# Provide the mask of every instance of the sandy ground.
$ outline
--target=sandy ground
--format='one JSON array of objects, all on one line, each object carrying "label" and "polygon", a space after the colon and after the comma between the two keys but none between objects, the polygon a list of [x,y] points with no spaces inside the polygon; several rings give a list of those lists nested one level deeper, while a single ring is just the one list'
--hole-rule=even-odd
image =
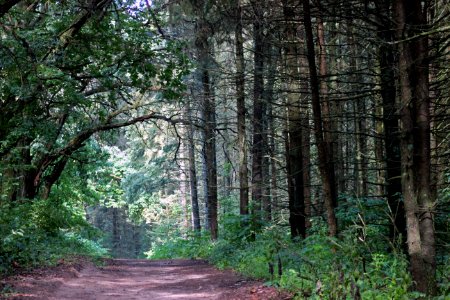
[{"label": "sandy ground", "polygon": [[266,287],[262,283],[249,280],[231,271],[221,271],[211,266],[207,262],[198,260],[146,260],[116,259],[108,261],[105,267],[97,267],[86,261],[68,264],[62,263],[59,267],[43,269],[5,279],[2,283],[11,293],[2,299],[56,299],[60,300],[71,299],[87,300],[91,299],[102,300],[121,299],[134,300],[147,299],[158,300],[181,299],[217,299],[221,300],[234,299],[292,299],[287,293],[282,293],[271,287]]}]

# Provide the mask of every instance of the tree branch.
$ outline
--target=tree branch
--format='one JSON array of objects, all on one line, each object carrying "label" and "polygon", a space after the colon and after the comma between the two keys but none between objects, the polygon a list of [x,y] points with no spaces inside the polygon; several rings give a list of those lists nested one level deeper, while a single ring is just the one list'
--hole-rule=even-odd
[{"label": "tree branch", "polygon": [[50,54],[54,54],[60,51],[65,49],[86,23],[88,22],[91,17],[95,16],[95,14],[99,13],[104,9],[108,7],[112,2],[112,0],[92,0],[89,8],[79,15],[75,22],[74,22],[65,30],[59,35],[60,44],[49,50],[44,56],[42,60],[46,60]]}]

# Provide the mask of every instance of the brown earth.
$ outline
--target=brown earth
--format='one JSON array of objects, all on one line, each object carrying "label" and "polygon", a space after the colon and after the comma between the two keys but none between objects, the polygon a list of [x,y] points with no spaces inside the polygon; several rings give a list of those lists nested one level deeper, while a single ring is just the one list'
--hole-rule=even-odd
[{"label": "brown earth", "polygon": [[35,270],[27,274],[18,275],[2,280],[3,290],[9,292],[3,299],[76,299],[85,300],[124,299],[131,300],[150,299],[154,300],[177,299],[217,299],[221,300],[234,299],[245,299],[260,300],[275,299],[279,300],[292,298],[289,294],[279,291],[272,287],[266,287],[260,282],[249,280],[231,271],[220,271],[210,265],[205,261],[197,260],[149,260],[116,259],[108,260],[106,266],[98,267],[85,260],[78,260],[70,263],[62,262],[57,267]]}]

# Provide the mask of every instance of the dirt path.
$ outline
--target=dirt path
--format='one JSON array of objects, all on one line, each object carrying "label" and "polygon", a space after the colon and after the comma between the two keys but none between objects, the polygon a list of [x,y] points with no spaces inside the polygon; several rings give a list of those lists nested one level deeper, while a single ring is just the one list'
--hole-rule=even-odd
[{"label": "dirt path", "polygon": [[104,267],[96,267],[91,264],[84,264],[80,266],[67,266],[48,272],[19,276],[7,282],[17,294],[6,299],[56,299],[60,300],[71,299],[87,300],[92,299],[100,300],[123,299],[131,300],[150,299],[154,300],[185,299],[290,299],[288,295],[280,293],[273,288],[265,287],[261,283],[250,281],[230,271],[220,271],[203,261],[187,260],[161,260],[157,261],[145,260],[115,259]]}]

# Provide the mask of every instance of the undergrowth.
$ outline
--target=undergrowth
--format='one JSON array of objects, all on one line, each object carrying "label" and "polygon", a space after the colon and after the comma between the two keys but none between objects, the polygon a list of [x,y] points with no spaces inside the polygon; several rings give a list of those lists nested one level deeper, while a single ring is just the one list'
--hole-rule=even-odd
[{"label": "undergrowth", "polygon": [[2,238],[0,242],[0,275],[5,275],[17,269],[23,269],[45,265],[55,264],[60,259],[72,255],[80,255],[94,257],[107,256],[107,250],[91,240],[97,233],[86,221],[69,206],[62,202],[50,199],[3,204],[0,205],[0,234]]},{"label": "undergrowth", "polygon": [[[416,299],[425,296],[412,290],[413,283],[408,270],[408,263],[404,254],[388,243],[384,227],[358,223],[340,224],[344,228],[336,239],[327,236],[325,223],[319,218],[314,219],[308,237],[301,239],[291,240],[287,227],[268,225],[254,235],[246,228],[242,228],[243,219],[231,215],[221,220],[221,237],[212,243],[206,233],[201,235],[192,233],[180,234],[154,245],[147,254],[149,258],[159,259],[170,258],[200,258],[207,259],[220,268],[232,268],[247,276],[264,280],[269,284],[291,291],[297,299]],[[447,299],[449,285],[445,269],[449,258],[444,258],[447,263],[442,264],[438,272],[441,294],[434,299]]]}]

